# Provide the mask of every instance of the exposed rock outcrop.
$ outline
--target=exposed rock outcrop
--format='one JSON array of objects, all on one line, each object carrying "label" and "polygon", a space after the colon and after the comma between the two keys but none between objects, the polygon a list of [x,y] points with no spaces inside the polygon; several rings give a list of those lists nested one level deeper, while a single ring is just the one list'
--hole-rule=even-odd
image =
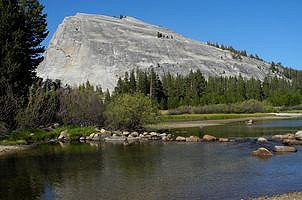
[{"label": "exposed rock outcrop", "polygon": [[63,84],[78,85],[88,80],[94,85],[100,85],[104,88],[113,89],[119,76],[123,76],[126,71],[138,68],[146,70],[153,66],[156,72],[160,74],[169,72],[173,75],[179,74],[186,75],[192,70],[200,69],[205,76],[241,76],[249,78],[253,77],[262,80],[267,76],[283,76],[275,71],[283,71],[277,66],[278,70],[272,71],[269,64],[259,60],[247,57],[236,59],[230,51],[221,49],[199,42],[186,38],[181,35],[164,28],[146,23],[137,19],[130,17],[117,18],[99,15],[83,14],[79,13],[74,16],[66,17],[60,25],[51,40],[46,53],[44,61],[37,67],[37,75],[43,78],[60,79]]}]

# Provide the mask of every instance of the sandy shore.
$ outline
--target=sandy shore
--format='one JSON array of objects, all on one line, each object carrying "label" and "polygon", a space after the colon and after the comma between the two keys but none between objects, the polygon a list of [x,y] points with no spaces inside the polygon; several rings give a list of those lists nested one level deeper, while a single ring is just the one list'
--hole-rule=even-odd
[{"label": "sandy shore", "polygon": [[6,155],[12,153],[13,153],[17,151],[23,150],[28,148],[30,146],[18,145],[0,145],[0,156]]},{"label": "sandy shore", "polygon": [[301,200],[302,198],[302,192],[292,192],[294,193],[290,193],[279,195],[269,197],[267,196],[255,198],[254,200]]},{"label": "sandy shore", "polygon": [[250,120],[250,119],[254,121],[263,120],[285,119],[286,119],[302,117],[302,113],[268,113],[273,115],[272,116],[260,117],[239,118],[233,119],[210,120],[182,121],[173,121],[150,125],[148,128],[157,129],[165,129],[184,128],[201,127],[221,125],[229,123],[246,121]]}]

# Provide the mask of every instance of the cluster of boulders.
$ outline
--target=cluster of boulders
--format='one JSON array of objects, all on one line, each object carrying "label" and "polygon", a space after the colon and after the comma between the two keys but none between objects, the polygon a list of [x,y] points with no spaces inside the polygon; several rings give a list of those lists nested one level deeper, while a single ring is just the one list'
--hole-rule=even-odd
[{"label": "cluster of boulders", "polygon": [[86,141],[96,141],[115,142],[133,142],[140,141],[155,140],[170,141],[174,140],[171,134],[152,132],[145,132],[139,133],[135,131],[134,132],[124,131],[110,131],[103,129],[95,129],[95,132],[89,135],[85,136],[79,136],[72,138],[69,135],[67,130],[61,132],[58,138],[57,138],[59,141],[63,141],[74,140],[85,142]]},{"label": "cluster of boulders", "polygon": [[60,141],[66,141],[73,140],[85,142],[86,141],[94,141],[117,142],[126,142],[131,143],[129,142],[150,141],[162,141],[166,142],[170,141],[183,142],[200,142],[202,141],[207,142],[211,142],[218,141],[224,143],[222,142],[227,142],[231,141],[227,138],[218,138],[214,136],[210,135],[204,135],[203,137],[193,136],[186,137],[182,136],[178,136],[175,138],[172,134],[152,132],[142,132],[140,133],[135,131],[131,132],[127,131],[110,131],[103,129],[95,129],[95,132],[89,135],[85,136],[78,136],[73,138],[69,135],[67,130],[61,132],[61,133],[57,139]]},{"label": "cluster of boulders", "polygon": [[214,136],[210,135],[206,135],[208,134],[205,135],[201,138],[197,136],[191,136],[187,137],[181,136],[176,137],[175,141],[176,140],[178,142],[202,142],[200,141],[209,142],[213,142],[217,141],[222,142],[227,142],[231,141],[227,138],[218,138]]},{"label": "cluster of boulders", "polygon": [[[295,145],[302,145],[302,131],[299,131],[294,134],[288,133],[290,134],[279,135],[275,135],[271,137],[271,140],[276,141],[280,141],[284,144],[279,146],[274,146],[272,150],[277,153],[284,153],[293,152],[297,152]],[[262,147],[252,152],[252,155],[257,156],[264,157],[273,155],[273,153],[269,150],[266,148]],[[269,140],[263,137],[261,137],[257,139],[258,144],[259,143],[265,143]]]}]

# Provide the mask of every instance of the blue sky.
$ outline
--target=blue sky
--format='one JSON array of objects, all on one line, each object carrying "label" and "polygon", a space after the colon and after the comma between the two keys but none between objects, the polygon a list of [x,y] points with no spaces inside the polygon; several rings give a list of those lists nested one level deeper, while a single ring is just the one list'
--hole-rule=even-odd
[{"label": "blue sky", "polygon": [[238,49],[246,50],[250,53],[256,54],[268,61],[281,61],[284,65],[298,69],[302,69],[302,0],[187,0],[183,1],[177,0],[155,0],[151,1],[133,0],[40,0],[45,7],[45,11],[48,15],[48,28],[50,33],[44,44],[47,45],[57,27],[66,16],[74,15],[78,12],[108,15],[110,16],[122,14],[135,17],[150,23],[163,26],[190,38],[201,41],[212,41],[232,46]]}]

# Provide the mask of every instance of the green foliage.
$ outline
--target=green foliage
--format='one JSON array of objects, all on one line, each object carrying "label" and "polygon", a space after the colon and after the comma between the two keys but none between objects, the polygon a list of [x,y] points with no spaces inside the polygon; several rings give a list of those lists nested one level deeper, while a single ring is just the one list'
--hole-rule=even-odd
[{"label": "green foliage", "polygon": [[6,95],[0,96],[0,123],[3,123],[7,129],[11,129],[16,128],[17,123],[15,117],[17,114],[23,103],[23,99],[22,99],[17,96],[7,93]]},{"label": "green foliage", "polygon": [[142,94],[138,93],[134,94],[125,94],[114,98],[112,102],[106,107],[105,115],[106,119],[106,123],[109,127],[123,129],[132,129],[141,128],[145,124],[154,122],[157,118],[157,109],[150,99]]},{"label": "green foliage", "polygon": [[182,106],[176,109],[172,109],[167,112],[171,115],[188,114],[200,114],[221,113],[258,113],[273,112],[275,111],[272,106],[269,105],[259,101],[251,99],[251,100],[244,101],[239,103],[229,104],[217,104],[201,106]]},{"label": "green foliage", "polygon": [[38,81],[30,90],[28,104],[23,108],[19,110],[16,118],[19,126],[19,128],[37,128],[41,126],[47,126],[56,122],[67,125],[90,126],[103,124],[104,101],[110,101],[110,94],[107,93],[106,97],[100,88],[94,89],[95,88],[88,83],[82,85],[78,88],[61,88],[59,82],[53,82],[49,80],[44,82]]},{"label": "green foliage", "polygon": [[162,115],[160,116],[161,122],[181,121],[208,120],[213,120],[232,119],[242,118],[261,117],[270,116],[270,114],[261,113],[247,114],[227,114],[219,113],[217,114],[187,114],[169,115]]},{"label": "green foliage", "polygon": [[276,77],[266,78],[262,82],[253,78],[249,79],[245,79],[241,76],[235,77],[210,77],[206,81],[200,70],[192,71],[186,76],[179,75],[173,76],[169,73],[165,74],[160,78],[156,72],[152,68],[148,71],[142,72],[144,71],[137,70],[135,75],[133,70],[131,73],[129,82],[128,73],[125,74],[125,78],[119,78],[117,86],[114,91],[114,95],[126,94],[130,93],[139,92],[149,97],[159,105],[159,109],[173,109],[182,106],[196,106],[218,104],[232,104],[254,99],[258,101],[263,101],[265,100],[275,106],[292,106],[302,103],[302,98],[301,94],[302,88],[302,81],[299,82],[298,79],[294,79],[292,82],[286,79],[281,79]]},{"label": "green foliage", "polygon": [[246,51],[247,50],[237,50],[231,46],[229,46],[221,44],[211,42],[207,42],[207,45],[213,46],[217,48],[218,48],[232,52],[232,56],[234,59],[238,59],[240,60],[243,58],[240,56],[247,57],[248,57],[262,61],[264,61],[264,60],[260,58],[257,54],[253,55],[253,54],[248,55]]},{"label": "green foliage", "polygon": [[60,90],[59,97],[60,105],[60,109],[58,115],[63,124],[70,125],[90,126],[95,125],[102,125],[104,120],[103,119],[104,104],[103,101],[103,95],[99,96],[100,92],[98,91],[94,91],[93,87],[87,81],[86,85],[81,85],[79,88],[71,89]]},{"label": "green foliage", "polygon": [[59,107],[59,101],[57,92],[53,89],[48,88],[47,81],[45,83],[37,82],[30,90],[30,92],[27,106],[23,109],[20,109],[17,117],[17,121],[20,128],[36,128],[40,126],[44,126],[57,121],[57,114]]},{"label": "green foliage", "polygon": [[0,95],[6,94],[6,90],[14,94],[25,95],[35,79],[35,69],[42,60],[43,58],[44,47],[40,43],[44,40],[48,33],[46,30],[46,16],[43,12],[43,7],[38,0],[0,0],[0,49]]},{"label": "green foliage", "polygon": [[86,127],[69,126],[64,126],[54,129],[55,134],[58,136],[59,136],[59,134],[63,131],[67,130],[68,133],[71,138],[73,138],[79,136],[89,136],[91,134],[95,132],[95,127],[90,126]]}]

